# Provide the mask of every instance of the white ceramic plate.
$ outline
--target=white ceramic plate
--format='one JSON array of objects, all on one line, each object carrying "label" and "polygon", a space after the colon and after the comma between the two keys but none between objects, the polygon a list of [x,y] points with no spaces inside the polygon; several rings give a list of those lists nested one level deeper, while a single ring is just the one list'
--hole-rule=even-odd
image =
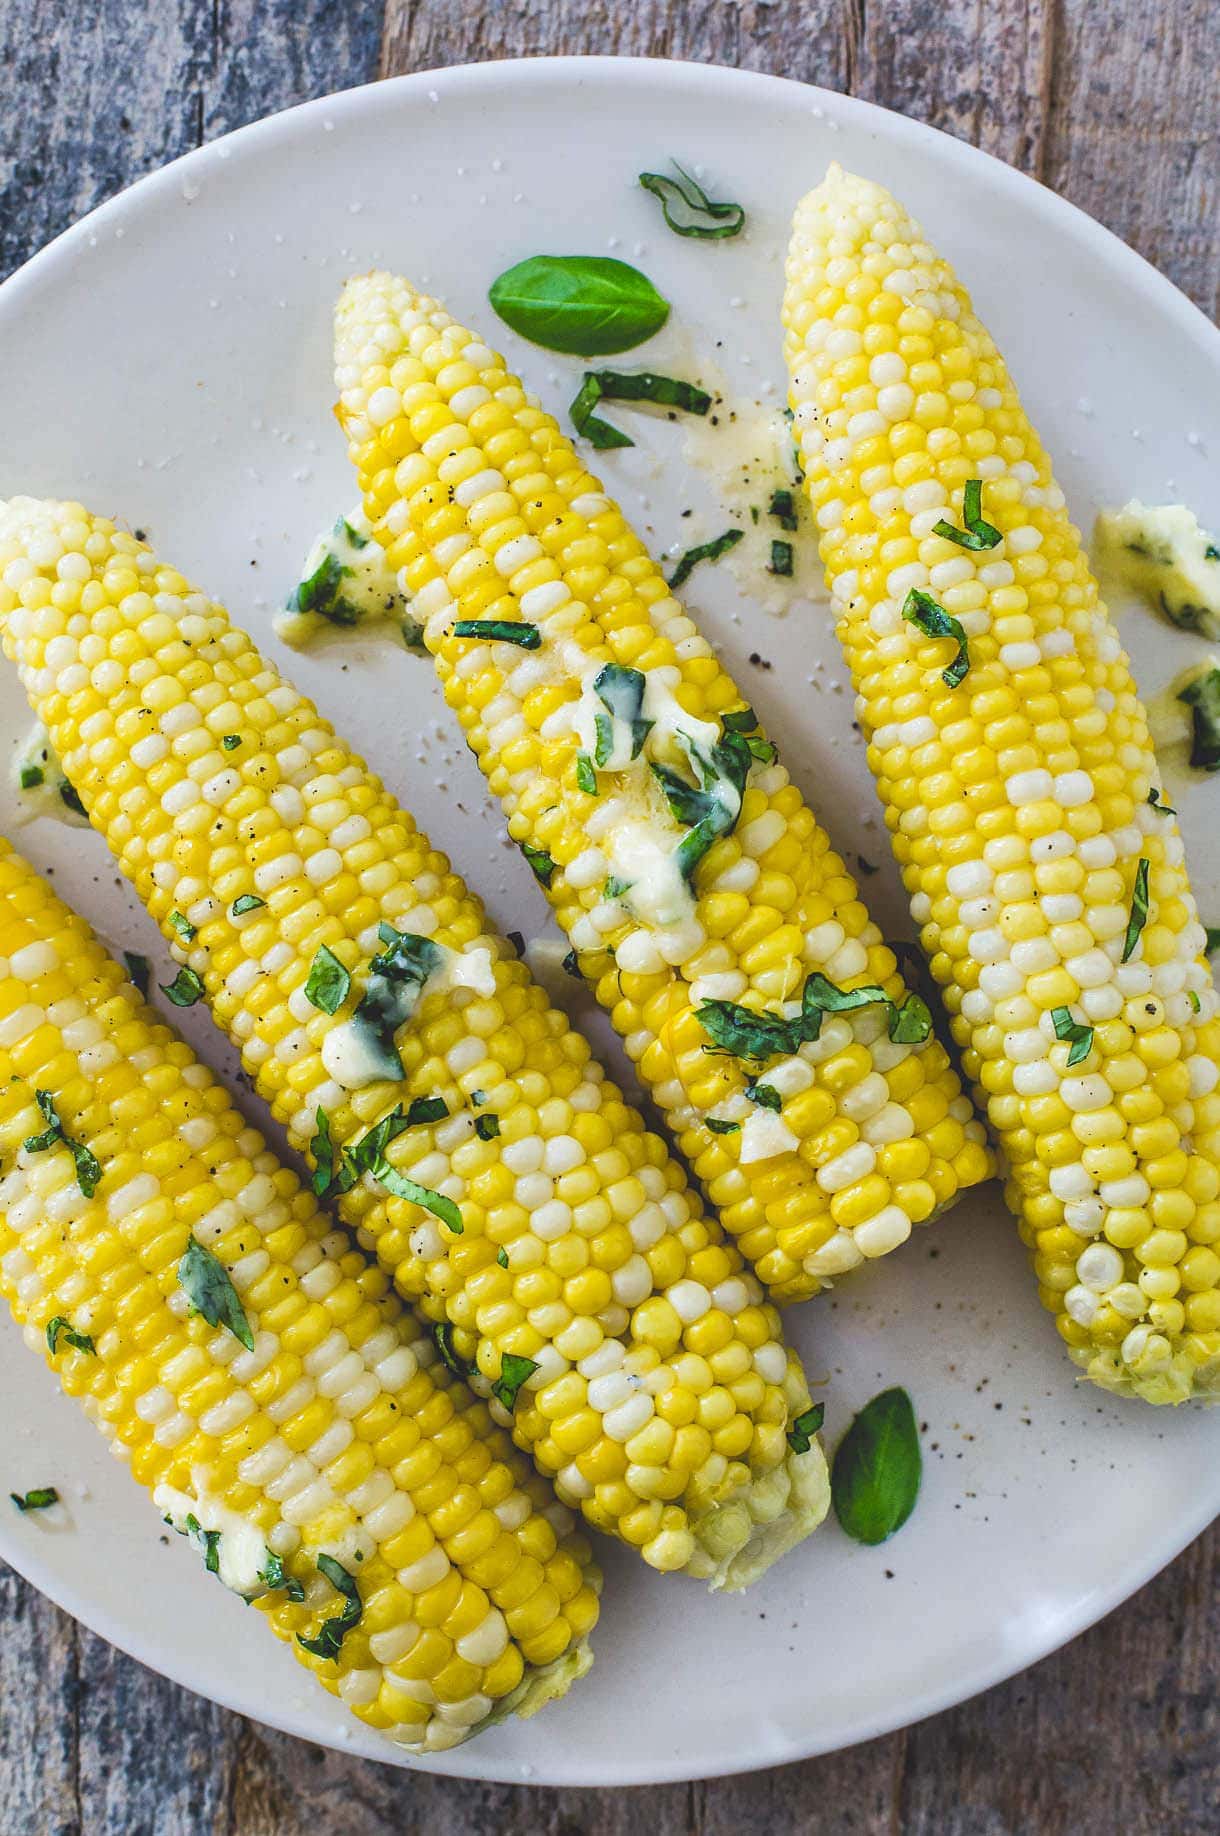
[{"label": "white ceramic plate", "polygon": [[[1101,503],[1182,496],[1216,527],[1220,499],[1199,429],[1220,426],[1220,337],[1176,291],[1104,231],[1035,185],[955,141],[860,103],[762,76],[660,62],[564,61],[493,65],[417,76],[308,105],[192,154],[93,214],[0,289],[0,490],[76,495],[141,527],[279,655],[270,620],[313,533],[354,496],[330,409],[330,311],[341,277],[372,262],[402,266],[494,338],[556,408],[572,394],[579,367],[507,337],[485,302],[489,281],[528,253],[618,251],[646,268],[674,304],[671,325],[642,356],[690,375],[714,364],[736,400],[783,393],[777,313],[788,212],[834,157],[900,190],[960,268],[1018,375],[1082,526]],[[707,1775],[791,1760],[869,1737],[954,1703],[1030,1663],[1114,1607],[1181,1549],[1220,1509],[1220,1416],[1156,1413],[1076,1387],[997,1194],[990,1190],[891,1258],[788,1317],[812,1378],[829,1375],[828,1438],[884,1384],[906,1384],[926,1425],[924,1495],[908,1528],[880,1550],[855,1547],[831,1523],[744,1599],[711,1598],[611,1548],[594,1673],[559,1707],[440,1758],[435,1768],[467,1776],[588,1785]],[[318,1742],[398,1758],[334,1705],[162,1527],[145,1501],[7,1325],[0,1333],[0,1492],[54,1482],[68,1500],[69,1527],[0,1513],[0,1553],[79,1618],[145,1662],[232,1708]],[[545,908],[515,853],[506,854],[473,763],[452,741],[427,662],[368,644],[286,661],[459,862],[503,925],[542,931]],[[701,569],[689,592],[848,853],[884,859],[874,802],[828,622],[814,605],[778,621],[741,596],[725,567]],[[692,502],[716,532],[715,492],[684,461],[681,429],[634,412],[635,452],[609,456],[606,475],[659,547],[690,542]],[[39,821],[20,841],[113,942],[165,956],[95,837]],[[674,238],[634,178],[673,155],[704,168],[713,191],[748,205],[749,234],[718,246]],[[1201,905],[1220,918],[1220,845],[1206,784],[1181,799]],[[1191,657],[1191,643],[1135,612],[1126,626],[1148,691]],[[909,934],[888,866],[867,884],[898,934]],[[0,732],[16,735],[25,711],[9,669],[0,670]],[[216,1036],[198,1013],[186,1017],[195,1044],[221,1065]]]}]

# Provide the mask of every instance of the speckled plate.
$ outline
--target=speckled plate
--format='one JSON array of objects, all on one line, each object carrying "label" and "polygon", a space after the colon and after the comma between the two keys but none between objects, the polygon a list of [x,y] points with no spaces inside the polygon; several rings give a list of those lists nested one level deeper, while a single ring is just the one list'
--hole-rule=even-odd
[{"label": "speckled plate", "polygon": [[[341,277],[373,262],[403,266],[495,339],[553,405],[571,397],[578,366],[507,338],[485,302],[493,275],[527,253],[617,250],[647,268],[675,307],[649,362],[718,378],[743,417],[782,393],[778,309],[789,208],[834,157],[898,189],[955,261],[1014,366],[1082,525],[1102,503],[1181,496],[1216,527],[1220,487],[1197,428],[1220,428],[1220,337],[1170,285],[1104,231],[1045,191],[958,142],[863,104],[754,74],[657,62],[535,61],[424,74],[307,105],[190,155],[87,218],[0,289],[0,492],[76,494],[147,529],[164,554],[222,598],[350,733],[482,891],[500,923],[541,933],[546,913],[517,857],[506,855],[472,761],[454,747],[428,663],[367,642],[285,659],[270,624],[311,536],[353,496],[330,410],[330,310]],[[883,1384],[906,1384],[925,1426],[926,1485],[913,1521],[883,1549],[854,1547],[831,1523],[745,1598],[714,1600],[611,1549],[594,1672],[562,1705],[433,1761],[436,1770],[494,1779],[613,1785],[718,1773],[796,1759],[875,1735],[958,1701],[1030,1663],[1117,1605],[1184,1546],[1220,1508],[1220,1415],[1156,1413],[1076,1387],[997,1193],[988,1190],[899,1253],[788,1317],[812,1378],[829,1377],[828,1438]],[[337,1708],[177,1542],[7,1325],[0,1332],[0,1492],[54,1482],[68,1502],[60,1521],[0,1514],[0,1554],[102,1635],[196,1691],[295,1734],[385,1759],[399,1757]],[[727,567],[700,569],[689,593],[848,854],[887,860],[811,553],[801,549],[798,603],[778,618]],[[658,548],[715,533],[722,476],[695,473],[678,426],[634,413],[635,451],[608,455],[604,472]],[[111,941],[164,955],[95,837],[39,820],[19,840]],[[672,155],[701,167],[714,191],[748,206],[749,233],[715,246],[672,237],[635,175]],[[1206,784],[1180,797],[1202,907],[1220,916],[1220,841]],[[1190,659],[1191,643],[1133,611],[1125,628],[1149,692]],[[26,719],[12,672],[0,669],[0,731],[12,740]],[[867,882],[878,907],[909,934],[888,864]],[[185,1020],[205,1055],[225,1062],[198,1012]]]}]

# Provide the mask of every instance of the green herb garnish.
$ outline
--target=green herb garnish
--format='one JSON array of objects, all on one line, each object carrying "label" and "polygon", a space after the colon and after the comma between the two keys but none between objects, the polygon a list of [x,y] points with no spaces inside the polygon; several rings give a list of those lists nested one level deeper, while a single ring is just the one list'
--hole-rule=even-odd
[{"label": "green herb garnish", "polygon": [[320,1554],[317,1559],[318,1569],[344,1599],[344,1605],[341,1612],[323,1622],[317,1635],[311,1639],[298,1634],[298,1642],[310,1653],[323,1659],[334,1660],[338,1658],[345,1635],[361,1620],[363,1607],[356,1581],[340,1563],[327,1554]]},{"label": "green herb garnish", "polygon": [[772,494],[768,507],[768,514],[779,522],[785,530],[794,531],[799,527],[794,494],[789,488],[777,488]]},{"label": "green herb garnish", "polygon": [[824,1424],[825,1405],[821,1403],[811,1405],[807,1410],[794,1418],[787,1434],[788,1441],[794,1452],[799,1455],[809,1451],[814,1437]]},{"label": "green herb garnish", "polygon": [[921,1481],[922,1465],[917,1426],[910,1397],[903,1388],[891,1388],[874,1397],[854,1419],[835,1454],[832,1473],[832,1499],[840,1524],[852,1539],[873,1546],[887,1540],[907,1521],[915,1505]]},{"label": "green herb garnish", "polygon": [[371,960],[366,986],[352,1017],[352,1025],[363,1034],[378,1062],[378,1076],[399,1079],[405,1074],[394,1041],[395,1032],[412,1016],[428,978],[439,968],[443,956],[439,946],[419,934],[401,933],[384,921],[378,927],[378,935],[386,948]]},{"label": "green herb garnish", "polygon": [[491,1386],[491,1393],[510,1414],[514,1411],[519,1391],[525,1382],[539,1367],[537,1362],[527,1357],[507,1352],[502,1356],[500,1376]]},{"label": "green herb garnish", "polygon": [[664,219],[669,228],[680,236],[711,240],[726,239],[739,234],[745,222],[745,210],[739,203],[710,200],[696,180],[674,160],[673,164],[678,178],[647,172],[639,174],[639,184],[661,202]]},{"label": "green herb garnish", "polygon": [[793,547],[789,542],[774,538],[771,542],[771,558],[767,571],[776,577],[793,577]]},{"label": "green herb garnish", "polygon": [[254,1336],[240,1299],[228,1273],[213,1253],[191,1235],[178,1267],[177,1281],[187,1295],[193,1311],[202,1316],[210,1327],[224,1326],[247,1350],[254,1350]]},{"label": "green herb garnish", "polygon": [[22,790],[28,790],[40,786],[44,781],[44,771],[39,765],[27,763],[21,766],[19,776],[19,785]]},{"label": "green herb garnish", "polygon": [[1220,949],[1220,927],[1205,926],[1205,954],[1210,956]]},{"label": "green herb garnish", "polygon": [[509,1260],[507,1250],[502,1245],[497,1254],[497,1264],[504,1269],[508,1269],[509,1265]]},{"label": "green herb garnish", "polygon": [[942,519],[933,526],[933,533],[966,549],[974,551],[987,550],[996,547],[1002,539],[1000,531],[983,519],[981,511],[982,493],[982,481],[978,479],[966,480],[963,492],[963,520],[966,526],[964,531]]},{"label": "green herb garnish", "polygon": [[740,1131],[740,1122],[729,1121],[709,1116],[705,1118],[706,1126],[711,1133],[719,1135],[726,1135]]},{"label": "green herb garnish", "polygon": [[387,1161],[381,1160],[370,1169],[374,1179],[393,1195],[410,1202],[434,1215],[455,1234],[463,1234],[463,1222],[459,1208],[451,1199],[415,1181],[395,1168]]},{"label": "green herb garnish", "polygon": [[1196,990],[1191,989],[1187,991],[1190,1004],[1193,1013],[1197,1015],[1201,1012],[1201,998]]},{"label": "green herb garnish", "polygon": [[314,1194],[321,1197],[330,1189],[335,1176],[334,1146],[328,1113],[320,1106],[315,1110],[316,1132],[310,1143],[309,1153],[315,1164],[311,1184]]},{"label": "green herb garnish", "polygon": [[587,795],[598,796],[597,780],[592,760],[586,752],[580,751],[576,761],[576,779],[578,788]]},{"label": "green herb garnish", "polygon": [[220,1531],[215,1529],[204,1530],[195,1514],[188,1514],[185,1520],[186,1533],[191,1542],[202,1554],[206,1572],[219,1576],[220,1560]]},{"label": "green herb garnish", "polygon": [[642,712],[647,680],[640,670],[612,663],[603,666],[591,685],[610,716],[609,720],[599,714],[595,719],[596,740],[594,763],[602,767],[612,755],[614,739],[612,721],[620,721],[630,728],[630,759],[638,757],[654,723],[644,718]]},{"label": "green herb garnish", "polygon": [[1132,956],[1149,915],[1149,883],[1150,863],[1146,857],[1141,857],[1137,865],[1128,925],[1126,931],[1123,950],[1120,961],[1125,964]]},{"label": "green herb garnish", "polygon": [[239,896],[233,903],[230,909],[230,915],[235,918],[265,906],[265,901],[256,895],[246,893]]},{"label": "green herb garnish", "polygon": [[60,781],[58,788],[60,799],[68,809],[83,817],[88,816],[85,807],[75,787],[66,778]]},{"label": "green herb garnish", "polygon": [[453,635],[462,638],[502,641],[527,650],[537,650],[542,644],[542,634],[536,625],[520,621],[478,620],[458,620],[453,627]]},{"label": "green herb garnish", "polygon": [[295,1603],[302,1603],[306,1599],[304,1586],[285,1569],[282,1559],[268,1548],[264,1568],[258,1573],[258,1579],[269,1592],[284,1590],[289,1600]]},{"label": "green herb garnish", "polygon": [[497,1138],[501,1133],[499,1116],[493,1112],[487,1112],[476,1117],[474,1123],[475,1132],[477,1137],[482,1140],[487,1141]]},{"label": "green herb garnish", "polygon": [[587,373],[569,411],[577,433],[587,438],[596,450],[633,446],[634,442],[617,428],[597,417],[593,411],[601,400],[643,401],[697,415],[706,415],[711,405],[711,395],[690,382],[649,372],[629,373],[598,369]]},{"label": "green herb garnish", "polygon": [[959,650],[950,665],[942,671],[942,679],[950,689],[956,689],[969,673],[970,663],[967,634],[959,621],[947,613],[931,596],[916,589],[911,589],[903,606],[903,617],[930,638],[950,637],[956,640]]},{"label": "green herb garnish", "polygon": [[29,1490],[23,1495],[10,1491],[10,1499],[19,1512],[24,1514],[30,1511],[48,1508],[59,1502],[59,1494],[55,1487],[48,1486]]},{"label": "green herb garnish", "polygon": [[666,321],[670,306],[647,277],[632,266],[611,257],[538,255],[516,264],[497,277],[489,291],[490,303],[501,318],[518,334],[548,349],[585,357],[611,354],[630,349],[654,335]]},{"label": "green herb garnish", "polygon": [[319,1010],[332,1016],[347,998],[351,984],[350,972],[328,947],[324,945],[319,947],[312,964],[304,989],[306,998]]},{"label": "green herb garnish", "polygon": [[744,1060],[759,1061],[780,1055],[793,1055],[802,1044],[818,1039],[825,1013],[840,1013],[880,1004],[887,1010],[888,1037],[896,1043],[921,1044],[931,1033],[931,1014],[921,996],[910,991],[898,1005],[876,984],[843,991],[817,970],[807,977],[802,994],[802,1012],[791,1018],[753,1011],[726,1001],[707,1001],[695,1013],[715,1047]]},{"label": "green herb garnish", "polygon": [[668,577],[667,584],[674,591],[684,585],[697,565],[705,561],[715,561],[730,550],[743,539],[744,531],[739,528],[730,528],[716,538],[685,551],[678,560],[673,573]]},{"label": "green herb garnish", "polygon": [[46,1330],[46,1341],[49,1353],[53,1358],[56,1354],[61,1340],[74,1349],[84,1354],[96,1355],[96,1346],[93,1337],[73,1329],[66,1316],[56,1315],[48,1324]]},{"label": "green herb garnish", "polygon": [[779,1092],[772,1086],[762,1082],[747,1083],[745,1094],[747,1098],[762,1107],[775,1112],[782,1111],[782,1098]]},{"label": "green herb garnish", "polygon": [[1211,773],[1220,770],[1220,669],[1213,667],[1197,676],[1179,692],[1177,699],[1191,708],[1192,740],[1189,761],[1191,767]]},{"label": "green herb garnish", "polygon": [[193,969],[184,966],[179,968],[171,984],[161,986],[161,990],[174,1005],[184,1008],[194,1005],[205,995],[204,986],[199,976]]},{"label": "green herb garnish", "polygon": [[122,954],[129,978],[143,998],[148,996],[150,982],[150,965],[147,957],[141,954],[124,950]]},{"label": "green herb garnish", "polygon": [[192,942],[197,934],[197,927],[193,924],[179,911],[175,909],[170,912],[168,922],[175,932],[186,942]]},{"label": "green herb garnish", "polygon": [[224,750],[228,751],[232,751],[238,748],[242,743],[242,735],[230,733],[222,736],[221,743]]},{"label": "green herb garnish", "polygon": [[1161,795],[1157,787],[1152,787],[1149,792],[1147,801],[1159,814],[1174,816],[1178,813],[1176,808],[1161,801]]},{"label": "green herb garnish", "polygon": [[572,947],[564,956],[561,963],[561,967],[564,973],[573,979],[583,982],[583,975],[579,963],[577,951]]},{"label": "green herb garnish", "polygon": [[547,851],[523,841],[519,846],[523,855],[538,881],[545,887],[550,887],[557,865]]},{"label": "green herb garnish", "polygon": [[1092,1026],[1075,1021],[1067,1005],[1051,1009],[1051,1018],[1057,1040],[1072,1042],[1066,1063],[1069,1069],[1086,1060],[1092,1050],[1094,1030]]},{"label": "green herb garnish", "polygon": [[453,1326],[449,1321],[434,1323],[432,1329],[434,1341],[442,1361],[451,1374],[460,1380],[466,1380],[474,1374],[472,1367],[459,1358],[453,1344]]},{"label": "green herb garnish", "polygon": [[36,1102],[48,1126],[41,1133],[27,1138],[23,1144],[25,1151],[35,1153],[49,1150],[57,1146],[64,1146],[71,1153],[75,1166],[78,1185],[83,1196],[92,1198],[102,1177],[102,1170],[99,1162],[89,1148],[66,1133],[50,1092],[38,1089],[35,1093]]}]

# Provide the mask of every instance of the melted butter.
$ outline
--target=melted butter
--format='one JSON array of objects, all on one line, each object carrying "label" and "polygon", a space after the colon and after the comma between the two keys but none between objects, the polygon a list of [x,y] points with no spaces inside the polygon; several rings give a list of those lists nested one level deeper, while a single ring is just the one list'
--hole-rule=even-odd
[{"label": "melted butter", "polygon": [[742,1124],[741,1135],[740,1163],[746,1165],[773,1158],[784,1153],[797,1151],[800,1142],[776,1111],[761,1106],[754,1109]]},{"label": "melted butter", "polygon": [[391,623],[398,626],[408,649],[423,650],[420,625],[410,616],[408,599],[400,587],[397,572],[389,565],[383,548],[374,538],[362,508],[357,508],[339,518],[316,538],[305,559],[300,582],[274,623],[278,637],[294,648],[303,648],[325,630],[353,630]]},{"label": "melted butter", "polygon": [[1099,569],[1112,581],[1137,592],[1170,623],[1183,630],[1199,634],[1212,641],[1220,641],[1220,546],[1201,528],[1194,513],[1182,505],[1147,506],[1134,499],[1118,510],[1099,513],[1093,538]]},{"label": "melted butter", "polygon": [[264,1591],[260,1576],[267,1562],[268,1551],[262,1530],[198,1485],[198,1473],[192,1473],[192,1482],[197,1488],[194,1496],[163,1483],[154,1489],[153,1502],[180,1535],[191,1535],[186,1519],[193,1516],[202,1531],[219,1533],[217,1552],[219,1565],[218,1577],[225,1586],[247,1598]]},{"label": "melted butter", "polygon": [[23,824],[40,817],[58,821],[77,828],[88,827],[87,818],[69,800],[74,794],[45,727],[41,721],[34,723],[15,756],[11,773],[19,822]]},{"label": "melted butter", "polygon": [[[385,1047],[370,1026],[353,1015],[329,1029],[322,1040],[321,1057],[328,1074],[345,1089],[354,1090],[388,1077]],[[442,961],[419,987],[415,1003],[426,993],[444,993],[464,989],[487,997],[495,993],[494,967],[489,949],[481,945],[464,952],[450,951],[442,949]],[[409,1023],[410,1014],[402,1024]]]}]

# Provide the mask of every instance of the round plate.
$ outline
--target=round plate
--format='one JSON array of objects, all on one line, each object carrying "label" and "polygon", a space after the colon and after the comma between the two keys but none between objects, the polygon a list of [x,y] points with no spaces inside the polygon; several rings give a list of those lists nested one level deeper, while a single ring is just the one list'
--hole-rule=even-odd
[{"label": "round plate", "polygon": [[[674,305],[669,327],[631,363],[715,377],[737,404],[783,399],[778,312],[789,210],[834,158],[899,190],[962,273],[1011,362],[1084,528],[1099,504],[1180,496],[1216,527],[1216,478],[1194,428],[1220,425],[1220,339],[1190,304],[1107,233],[1041,188],[958,142],[864,104],[764,76],[656,62],[562,60],[503,64],[420,75],[307,105],[192,154],[91,215],[0,289],[0,491],[76,495],[147,530],[163,554],[225,601],[366,752],[508,925],[538,934],[546,913],[516,852],[506,852],[474,766],[455,742],[427,662],[369,641],[286,658],[270,626],[312,535],[355,496],[330,409],[330,313],[341,278],[372,263],[401,266],[494,340],[555,409],[571,399],[580,365],[515,341],[493,317],[485,295],[495,274],[532,252],[617,252],[645,267]],[[1111,1609],[1177,1553],[1220,1509],[1220,1416],[1152,1411],[1078,1386],[1038,1301],[1014,1227],[993,1188],[883,1262],[788,1316],[813,1380],[826,1379],[828,1440],[883,1385],[907,1385],[924,1426],[925,1486],[915,1517],[882,1549],[853,1546],[832,1522],[743,1598],[712,1598],[611,1548],[595,1669],[563,1704],[430,1762],[436,1770],[481,1778],[617,1785],[726,1772],[792,1760],[876,1735],[956,1702],[1030,1663]],[[184,1685],[292,1733],[387,1760],[401,1757],[343,1714],[161,1524],[8,1325],[0,1334],[0,1489],[59,1485],[69,1523],[0,1515],[0,1554],[91,1627]],[[776,619],[743,594],[724,565],[700,568],[687,591],[847,854],[886,863],[866,884],[885,922],[909,936],[829,623],[816,602]],[[685,458],[682,427],[627,409],[637,448],[606,456],[605,475],[657,549],[717,531],[716,490]],[[112,942],[166,957],[96,839],[40,820],[18,839]],[[673,237],[635,177],[676,155],[749,210],[748,233],[718,245]],[[1202,906],[1220,917],[1220,842],[1204,785],[1181,800]],[[1133,612],[1125,626],[1149,691],[1192,655],[1190,641]],[[0,670],[0,732],[13,736],[25,722],[12,670]],[[216,1037],[199,1013],[185,1016],[195,1044],[220,1064]],[[816,595],[817,564],[804,540],[797,563]]]}]

